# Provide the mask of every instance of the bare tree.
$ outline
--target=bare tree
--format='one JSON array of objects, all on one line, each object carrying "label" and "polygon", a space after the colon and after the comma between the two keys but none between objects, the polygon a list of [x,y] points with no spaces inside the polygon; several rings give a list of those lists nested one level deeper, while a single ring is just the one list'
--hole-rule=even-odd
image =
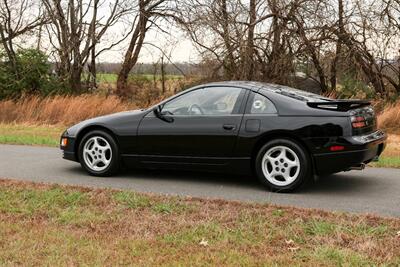
[{"label": "bare tree", "polygon": [[384,10],[378,14],[380,17],[382,28],[380,36],[382,40],[380,48],[378,49],[379,53],[380,63],[380,71],[385,79],[395,90],[397,94],[400,94],[400,0],[383,0],[380,10]]},{"label": "bare tree", "polygon": [[31,0],[1,0],[0,5],[0,37],[2,46],[6,54],[11,67],[17,79],[19,78],[16,54],[16,46],[15,42],[16,38],[33,31],[35,29],[39,26],[44,24],[46,21],[45,17],[40,16],[37,1]]},{"label": "bare tree", "polygon": [[124,56],[124,59],[120,70],[118,74],[116,94],[122,97],[126,97],[129,95],[128,86],[128,77],[130,72],[137,62],[145,39],[146,34],[151,27],[158,27],[157,23],[157,19],[164,16],[164,12],[168,9],[167,0],[138,0],[137,14],[131,23],[131,34],[129,44]]},{"label": "bare tree", "polygon": [[336,43],[336,49],[334,57],[334,59],[332,60],[330,72],[331,72],[330,82],[331,84],[331,90],[336,90],[337,78],[337,67],[339,59],[341,55],[342,49],[342,45],[343,41],[342,40],[345,36],[345,31],[344,26],[345,28],[344,19],[344,5],[343,0],[338,0],[338,31],[339,34]]},{"label": "bare tree", "polygon": [[[51,22],[47,28],[51,43],[55,49],[59,59],[58,70],[59,74],[63,79],[67,80],[70,87],[74,92],[80,92],[82,89],[82,82],[81,77],[88,60],[91,59],[89,66],[92,79],[96,79],[96,58],[103,52],[111,48],[120,43],[123,38],[111,43],[106,47],[98,51],[97,46],[110,28],[118,23],[121,17],[130,12],[131,8],[126,0],[118,0],[108,1],[108,7],[106,1],[94,0],[42,0],[45,6],[46,10]],[[100,8],[104,8],[106,16],[98,14]]]}]

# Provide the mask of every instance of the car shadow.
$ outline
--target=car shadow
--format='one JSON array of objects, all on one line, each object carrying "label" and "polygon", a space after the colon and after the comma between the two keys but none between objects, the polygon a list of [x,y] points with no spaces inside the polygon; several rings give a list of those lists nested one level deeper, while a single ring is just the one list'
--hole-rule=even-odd
[{"label": "car shadow", "polygon": [[[200,184],[206,184],[211,186],[226,187],[241,187],[244,189],[249,189],[262,192],[266,190],[262,184],[252,175],[241,175],[225,173],[216,173],[196,171],[168,170],[134,169],[125,169],[115,176],[108,179],[127,179],[132,181],[139,180],[150,180],[153,182],[161,182],[171,184],[193,184],[193,186]],[[360,173],[348,172],[342,172],[342,173],[321,177],[316,181],[311,181],[299,189],[293,194],[324,194],[328,193],[345,194],[361,190],[368,190],[368,188],[373,188],[379,184],[379,181],[373,177],[364,176]],[[81,168],[77,166],[69,169],[70,172],[80,176],[88,174]]]},{"label": "car shadow", "polygon": [[120,177],[134,179],[137,177],[148,179],[157,179],[155,180],[183,183],[188,183],[188,182],[196,184],[200,183],[216,185],[221,186],[239,186],[263,189],[256,179],[250,175],[241,175],[228,173],[224,173],[200,171],[169,170],[157,170],[135,169],[124,170],[119,176]]},{"label": "car shadow", "polygon": [[379,185],[379,180],[373,177],[367,175],[363,175],[362,172],[342,172],[340,173],[318,177],[317,181],[314,181],[303,188],[299,193],[315,194],[324,193],[338,193],[342,194],[349,193],[353,193],[356,191],[368,191]]}]

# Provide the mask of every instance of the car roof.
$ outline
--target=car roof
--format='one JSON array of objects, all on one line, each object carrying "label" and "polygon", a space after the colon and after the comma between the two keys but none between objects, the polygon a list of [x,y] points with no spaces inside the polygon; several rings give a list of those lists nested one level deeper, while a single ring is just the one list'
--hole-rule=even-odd
[{"label": "car roof", "polygon": [[331,99],[324,97],[320,95],[287,86],[275,84],[261,82],[249,81],[224,81],[218,82],[209,83],[201,85],[202,87],[213,86],[234,86],[246,88],[257,92],[274,93],[282,95],[288,97],[306,102],[323,101],[331,101]]}]

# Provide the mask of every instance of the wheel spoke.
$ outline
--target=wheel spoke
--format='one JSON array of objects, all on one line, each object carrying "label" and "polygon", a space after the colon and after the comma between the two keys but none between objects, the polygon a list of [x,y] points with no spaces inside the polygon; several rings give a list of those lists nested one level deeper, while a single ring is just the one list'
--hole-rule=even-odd
[{"label": "wheel spoke", "polygon": [[96,137],[92,140],[94,140],[94,147],[93,148],[97,147],[98,149],[99,146],[98,137]]},{"label": "wheel spoke", "polygon": [[101,146],[101,149],[104,151],[111,150],[111,146],[107,143],[107,144],[104,145],[106,146]]},{"label": "wheel spoke", "polygon": [[289,172],[285,172],[281,174],[282,178],[286,181],[284,182],[287,182],[291,181],[291,178]]},{"label": "wheel spoke", "polygon": [[271,163],[272,164],[277,160],[279,159],[277,158],[275,158],[269,155],[268,154],[267,158]]},{"label": "wheel spoke", "polygon": [[109,164],[111,160],[109,159],[104,158],[106,157],[102,157],[101,161],[106,165],[108,165]]},{"label": "wheel spoke", "polygon": [[102,160],[96,159],[94,160],[93,161],[91,165],[93,167],[97,167],[98,163],[102,162],[100,161]]},{"label": "wheel spoke", "polygon": [[293,160],[287,159],[286,162],[288,165],[288,166],[290,169],[294,167],[298,167],[299,165],[297,161],[298,160],[291,161]]},{"label": "wheel spoke", "polygon": [[270,171],[270,176],[274,178],[275,177],[279,174],[274,168],[273,168],[271,172]]}]

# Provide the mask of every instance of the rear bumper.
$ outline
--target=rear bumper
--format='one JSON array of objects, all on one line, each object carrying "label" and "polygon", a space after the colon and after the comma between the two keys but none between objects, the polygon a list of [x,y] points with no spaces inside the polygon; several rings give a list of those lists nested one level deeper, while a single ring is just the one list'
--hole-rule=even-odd
[{"label": "rear bumper", "polygon": [[357,166],[363,163],[367,163],[379,157],[383,151],[386,145],[387,135],[381,131],[377,131],[368,135],[350,137],[346,138],[347,143],[346,147],[348,150],[337,152],[331,152],[316,154],[314,154],[315,170],[318,175],[328,174],[348,170],[352,167]]}]

